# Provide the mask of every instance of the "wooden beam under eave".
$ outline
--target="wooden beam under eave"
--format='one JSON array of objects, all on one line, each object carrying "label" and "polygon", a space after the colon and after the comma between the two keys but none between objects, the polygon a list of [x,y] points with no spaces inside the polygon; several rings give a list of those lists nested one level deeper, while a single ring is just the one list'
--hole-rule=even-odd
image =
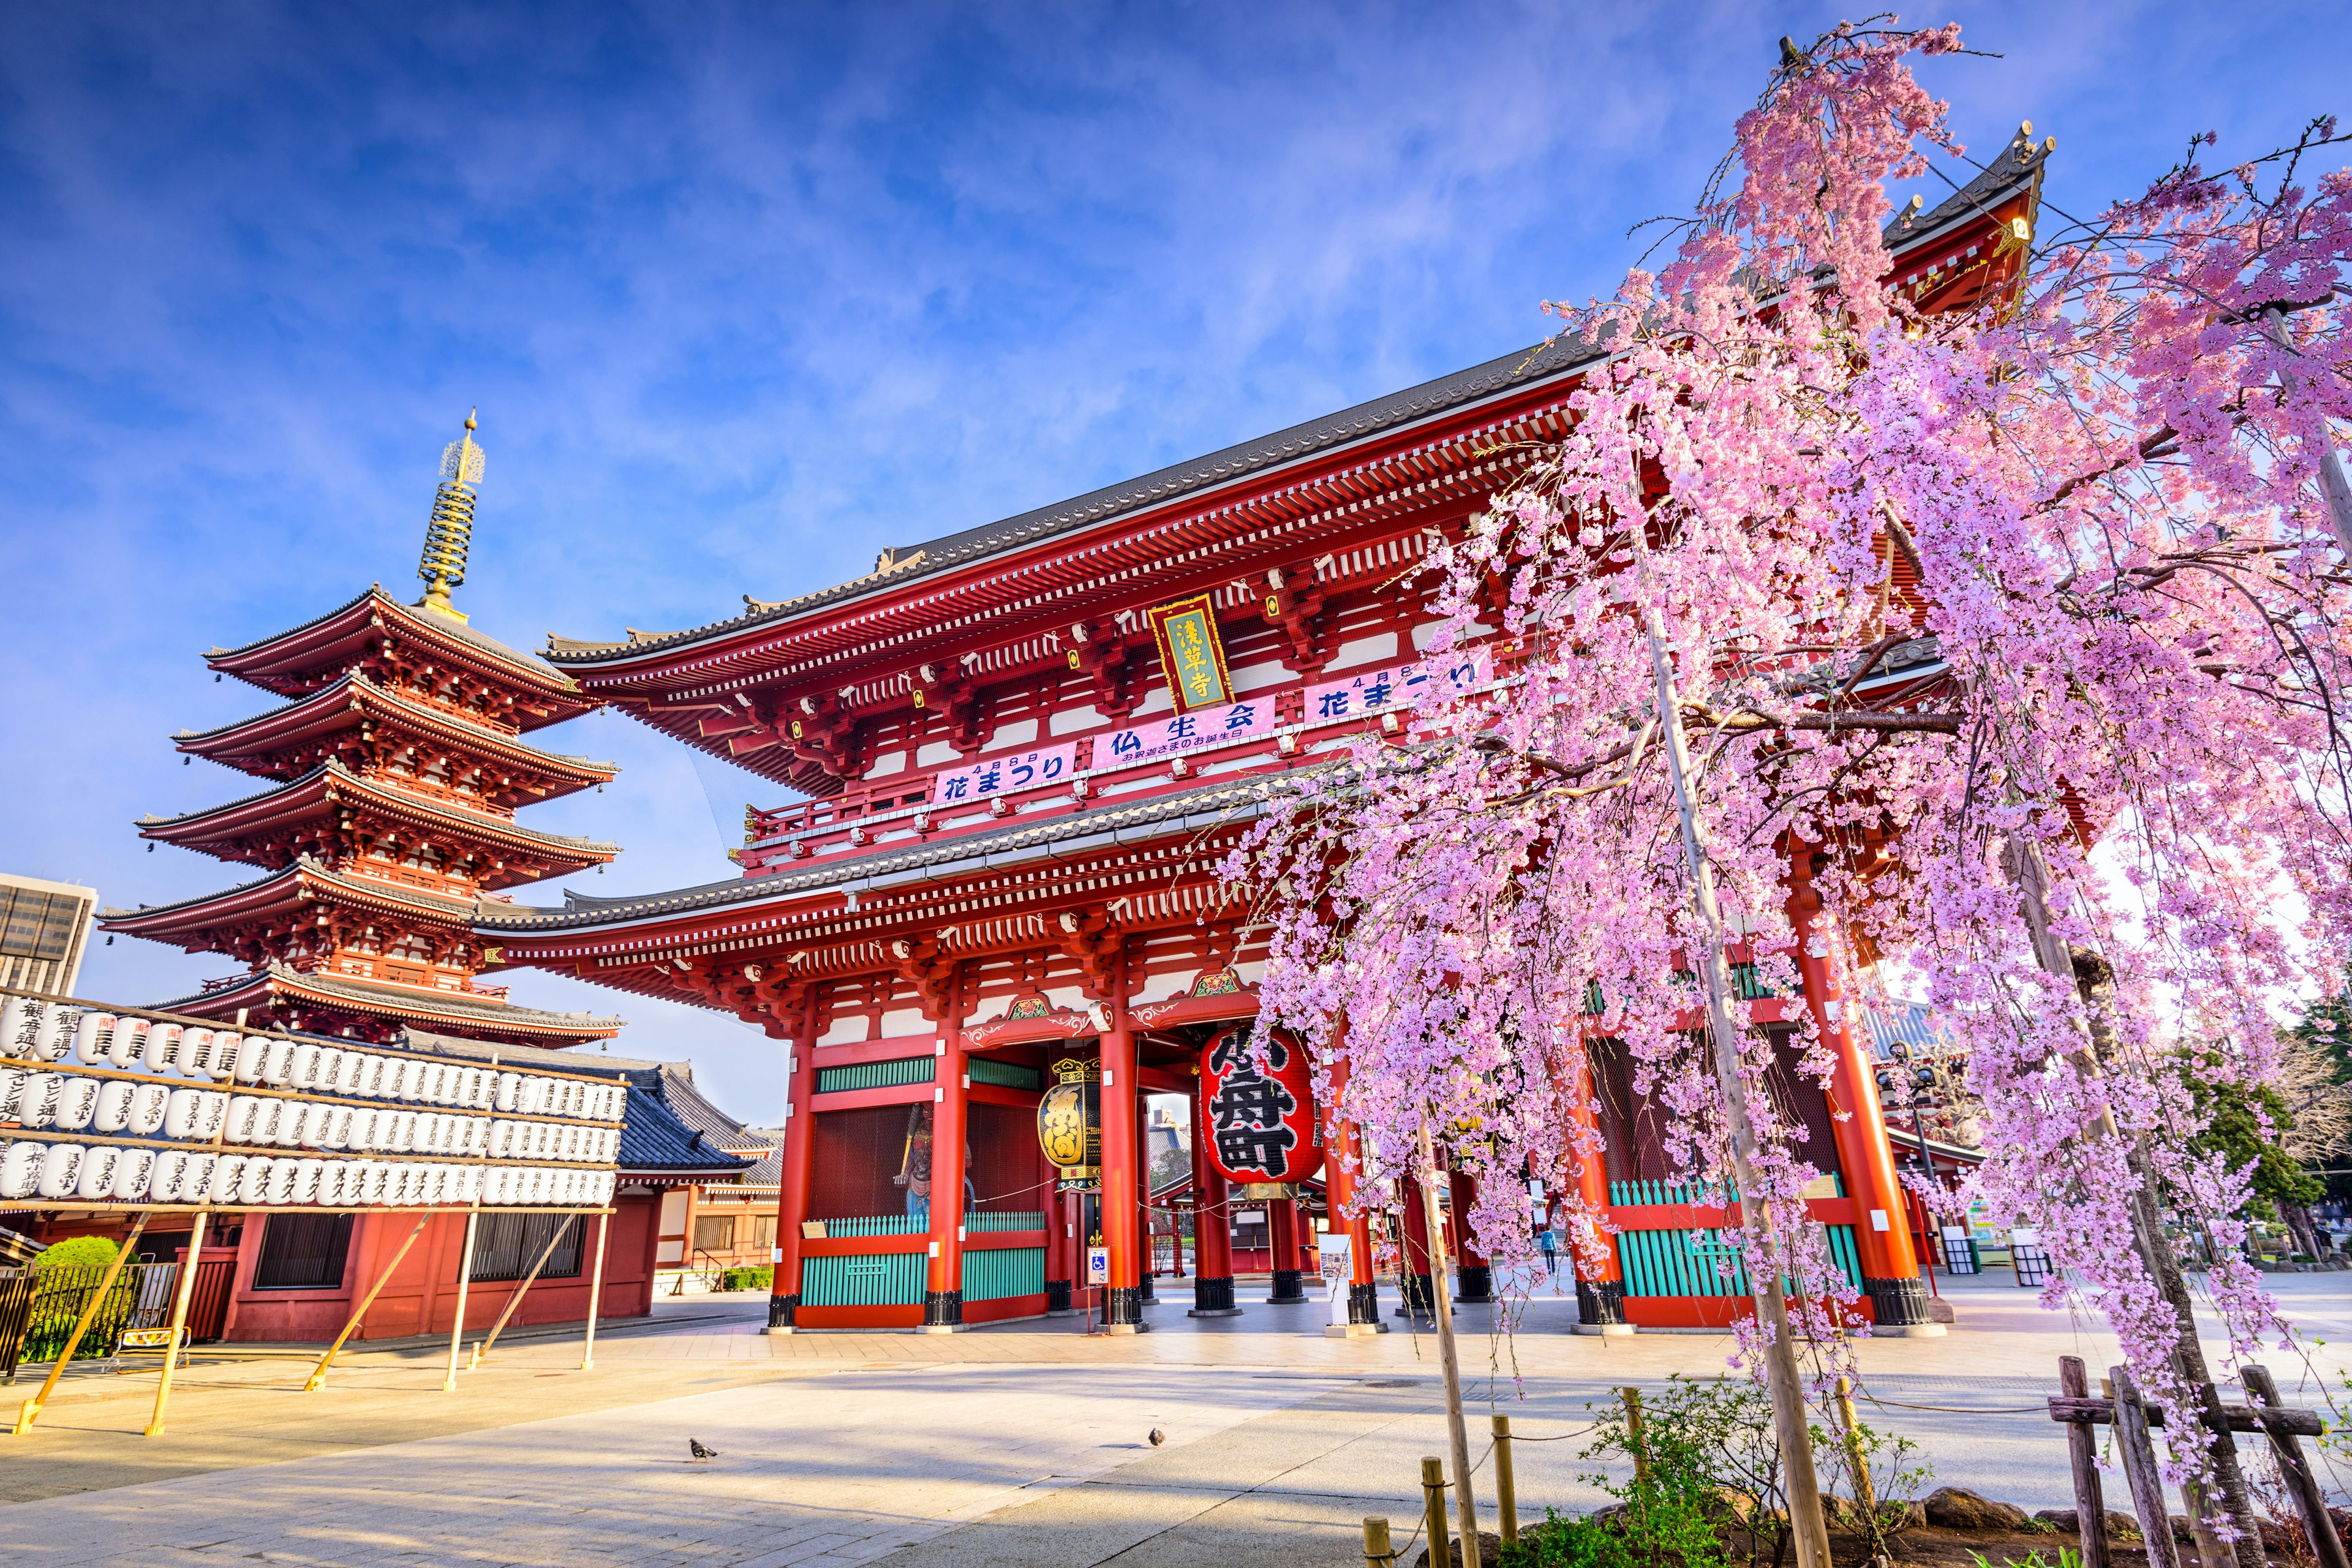
[{"label": "wooden beam under eave", "polygon": [[772,730],[730,737],[727,742],[727,750],[730,757],[741,757],[773,747],[780,743],[781,737]]}]

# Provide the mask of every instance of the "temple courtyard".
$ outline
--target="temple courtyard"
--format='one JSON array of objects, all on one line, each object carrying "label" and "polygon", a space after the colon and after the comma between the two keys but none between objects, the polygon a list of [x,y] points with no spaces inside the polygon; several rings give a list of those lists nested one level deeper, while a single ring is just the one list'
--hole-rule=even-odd
[{"label": "temple courtyard", "polygon": [[[1405,1535],[1418,1511],[1417,1460],[1446,1451],[1435,1342],[1426,1330],[1345,1341],[1319,1334],[1321,1307],[1251,1306],[1238,1320],[1190,1321],[1181,1283],[1149,1311],[1156,1331],[1130,1338],[1087,1337],[1079,1320],[1015,1323],[950,1336],[857,1332],[765,1336],[763,1296],[665,1301],[652,1321],[604,1328],[593,1371],[580,1372],[577,1338],[551,1331],[515,1336],[445,1394],[446,1345],[410,1342],[348,1352],[321,1393],[299,1393],[310,1357],[236,1347],[181,1373],[164,1436],[144,1438],[154,1375],[80,1372],[67,1380],[33,1436],[0,1439],[0,1553],[23,1563],[152,1564],[195,1563],[646,1564],[1348,1564],[1360,1563],[1360,1517],[1385,1512]],[[2040,1412],[2062,1353],[2082,1354],[2096,1372],[2116,1357],[2104,1331],[2038,1306],[2003,1273],[1942,1284],[1958,1320],[1946,1337],[1863,1342],[1864,1419],[1919,1442],[1940,1485],[1965,1486],[2032,1509],[2071,1502],[2060,1430]],[[1461,1310],[1475,1450],[1484,1450],[1489,1409],[1512,1416],[1522,1519],[1606,1500],[1580,1480],[1587,1405],[1617,1385],[1718,1373],[1730,1342],[1712,1334],[1569,1335],[1574,1301],[1538,1294],[1508,1339],[1493,1333],[1493,1309]],[[2291,1399],[2342,1384],[2352,1330],[2352,1275],[2280,1276],[2272,1282],[2313,1347],[2309,1365],[2271,1361]],[[1491,1522],[1491,1467],[1481,1496]]]}]

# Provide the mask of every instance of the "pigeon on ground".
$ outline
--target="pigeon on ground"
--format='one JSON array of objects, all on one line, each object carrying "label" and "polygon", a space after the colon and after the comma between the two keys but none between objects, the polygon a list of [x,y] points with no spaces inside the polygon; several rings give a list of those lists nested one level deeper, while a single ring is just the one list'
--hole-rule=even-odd
[{"label": "pigeon on ground", "polygon": [[696,1462],[704,1461],[719,1457],[719,1451],[708,1448],[698,1440],[689,1437],[689,1447],[691,1459]]},{"label": "pigeon on ground", "polygon": [[1149,1443],[1155,1447],[1164,1445],[1165,1440],[1164,1432],[1155,1427],[1149,1434]]}]

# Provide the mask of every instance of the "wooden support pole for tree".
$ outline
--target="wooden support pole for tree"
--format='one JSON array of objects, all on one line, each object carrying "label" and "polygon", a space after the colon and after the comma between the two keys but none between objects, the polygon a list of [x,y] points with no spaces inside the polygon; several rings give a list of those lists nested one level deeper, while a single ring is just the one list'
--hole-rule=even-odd
[{"label": "wooden support pole for tree", "polygon": [[[1643,611],[1657,717],[1678,815],[1698,934],[1694,963],[1704,982],[1708,1027],[1730,1161],[1740,1207],[1743,1258],[1766,1339],[1763,1354],[1798,1568],[1831,1568],[1831,1558],[1801,1380],[1784,1296],[1782,1253],[1771,1214],[1759,1195],[1755,1129],[1749,1116],[1741,1027],[1731,1013],[1734,993],[1726,949],[1727,934],[1691,779],[1692,769],[1663,613],[1653,597]],[[1645,589],[1651,582],[1646,519],[1636,519],[1629,531]]]},{"label": "wooden support pole for tree", "polygon": [[467,1212],[461,1252],[458,1290],[443,1392],[454,1392],[456,1388],[470,1281],[471,1267],[479,1212],[478,1207]]},{"label": "wooden support pole for tree", "polygon": [[[578,1215],[567,1214],[558,1224],[544,1247],[501,1311],[489,1334],[475,1348],[467,1369],[478,1367],[498,1339],[527,1292],[537,1279],[562,1237]],[[593,1311],[593,1288],[592,1284],[592,1333]]]},{"label": "wooden support pole for tree", "polygon": [[[2192,1298],[2164,1225],[2154,1175],[2138,1148],[2126,1146],[2126,1159],[2139,1182],[2130,1202],[2132,1244],[2144,1268],[2173,1310],[2177,1329],[2171,1359],[2174,1372],[2200,1404],[2212,1479],[2238,1534],[2233,1554],[2212,1539],[2201,1492],[2188,1499],[2208,1568],[2218,1568],[2232,1554],[2239,1568],[2267,1568],[2250,1491],[2228,1430],[2222,1405],[2199,1341]],[[2086,1082],[2095,1084],[2103,1077],[2100,1046],[2113,1044],[2105,1010],[2112,989],[2112,973],[2095,953],[2076,954],[2058,934],[2049,905],[2050,871],[2038,846],[2021,835],[2012,835],[2003,854],[2004,868],[2019,889],[2025,923],[2040,968],[2074,986],[2084,1005],[2087,1021],[2067,1059]],[[2088,1131],[2093,1139],[2121,1141],[2123,1136],[2111,1107],[2103,1102]]]},{"label": "wooden support pole for tree", "polygon": [[1642,1396],[1638,1386],[1624,1385],[1619,1390],[1626,1415],[1628,1447],[1631,1451],[1637,1483],[1647,1482],[1650,1471]]},{"label": "wooden support pole for tree", "polygon": [[1877,1527],[1877,1504],[1852,1394],[1850,1377],[1841,1373],[1835,1384],[1835,1404],[1842,1429],[1842,1439],[1851,1469],[1853,1501],[1874,1533]]},{"label": "wooden support pole for tree", "polygon": [[1496,1464],[1496,1481],[1501,1540],[1506,1546],[1516,1543],[1519,1538],[1516,1500],[1515,1477],[1509,1416],[1496,1413],[1491,1417]]},{"label": "wooden support pole for tree", "polygon": [[1425,1457],[1421,1460],[1424,1510],[1424,1530],[1429,1537],[1428,1554],[1429,1568],[1451,1568],[1445,1513],[1446,1485],[1444,1461],[1434,1457]]},{"label": "wooden support pole for tree", "polygon": [[152,1412],[143,1435],[151,1437],[163,1433],[166,1409],[184,1334],[186,1319],[209,1216],[208,1209],[196,1210],[189,1242],[175,1281],[174,1300],[169,1337]]},{"label": "wooden support pole for tree", "polygon": [[70,1335],[37,1394],[24,1403],[13,1429],[13,1435],[27,1435],[110,1291],[147,1224],[148,1213],[142,1212],[106,1270],[99,1287],[83,1307]]},{"label": "wooden support pole for tree", "polygon": [[[2102,1482],[2097,1463],[2095,1438],[2088,1423],[2067,1423],[2067,1439],[2082,1552],[2083,1568],[2110,1568],[2111,1561],[2106,1533]],[[2088,1390],[2085,1365],[2080,1357],[2069,1355],[2059,1358],[2062,1392],[2069,1397],[2087,1397]]]},{"label": "wooden support pole for tree", "polygon": [[591,1276],[590,1294],[581,1370],[593,1370],[594,1340],[601,1303],[601,1285],[611,1213],[609,1208],[601,1214]]},{"label": "wooden support pole for tree", "polygon": [[[2351,1568],[2342,1540],[2327,1511],[2325,1498],[2294,1433],[2283,1424],[2265,1419],[2264,1426],[2282,1477],[2303,1518],[2319,1568]],[[2281,1404],[2275,1382],[2266,1367],[2250,1363],[2241,1369],[2241,1380],[2259,1405],[2265,1417]]]},{"label": "wooden support pole for tree", "polygon": [[1426,1228],[1431,1237],[1430,1258],[1431,1296],[1439,1342],[1451,1447],[1456,1482],[1456,1506],[1465,1556],[1476,1554],[1478,1535],[1465,1423],[1462,1405],[1460,1369],[1452,1320],[1450,1292],[1437,1194],[1441,1174],[1436,1167],[1428,1121],[1431,1111],[1425,1107],[1419,1132],[1420,1184]]},{"label": "wooden support pole for tree", "polygon": [[1364,1559],[1367,1568],[1392,1568],[1396,1554],[1392,1547],[1389,1521],[1383,1516],[1366,1516],[1362,1521]]},{"label": "wooden support pole for tree", "polygon": [[[2110,1368],[2115,1398],[2115,1423],[2119,1456],[2132,1494],[2136,1516],[2139,1521],[2149,1568],[2179,1568],[2160,1471],[2146,1416],[2145,1403],[2126,1364]],[[2200,1568],[2216,1568],[2208,1563]]]},{"label": "wooden support pole for tree", "polygon": [[315,1392],[322,1386],[329,1369],[344,1343],[356,1330],[372,1304],[432,1217],[431,1210],[418,1215],[415,1224],[372,1286],[339,1334],[324,1353],[306,1381],[302,1392]]}]

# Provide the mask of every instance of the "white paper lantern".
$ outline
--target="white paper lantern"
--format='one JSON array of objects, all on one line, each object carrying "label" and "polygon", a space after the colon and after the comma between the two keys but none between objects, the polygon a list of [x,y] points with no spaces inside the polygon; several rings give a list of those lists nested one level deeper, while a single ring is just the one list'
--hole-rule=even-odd
[{"label": "white paper lantern", "polygon": [[109,1037],[105,1054],[107,1065],[118,1070],[131,1070],[141,1060],[150,1026],[146,1019],[119,1018]]},{"label": "white paper lantern", "polygon": [[0,1154],[0,1198],[13,1201],[31,1196],[37,1189],[42,1172],[42,1165],[48,1145],[38,1142],[24,1141],[9,1144]]},{"label": "white paper lantern", "polygon": [[153,1151],[142,1148],[121,1150],[110,1184],[108,1195],[120,1202],[139,1202],[148,1198],[157,1157]]},{"label": "white paper lantern", "polygon": [[62,1131],[76,1131],[87,1129],[93,1120],[102,1085],[100,1080],[71,1076],[65,1080],[58,1100],[53,1124]]},{"label": "white paper lantern", "polygon": [[243,1170],[249,1157],[233,1154],[217,1157],[211,1168],[205,1184],[205,1200],[209,1206],[221,1206],[234,1203],[243,1188]]},{"label": "white paper lantern", "polygon": [[60,1200],[72,1196],[76,1191],[86,1151],[82,1146],[68,1143],[52,1143],[45,1149],[36,1189],[41,1197]]},{"label": "white paper lantern", "polygon": [[112,1146],[95,1146],[88,1151],[79,1167],[74,1196],[85,1201],[98,1201],[110,1198],[114,1176],[127,1152]]}]

